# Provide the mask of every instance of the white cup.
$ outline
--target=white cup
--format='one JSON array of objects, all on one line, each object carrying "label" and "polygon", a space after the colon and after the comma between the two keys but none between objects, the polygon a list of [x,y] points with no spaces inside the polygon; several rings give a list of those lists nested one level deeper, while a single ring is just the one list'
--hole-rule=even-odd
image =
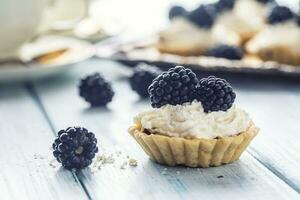
[{"label": "white cup", "polygon": [[0,60],[13,59],[18,58],[19,50],[22,45],[36,35],[51,30],[64,30],[70,28],[81,19],[87,15],[87,0],[0,0]]}]

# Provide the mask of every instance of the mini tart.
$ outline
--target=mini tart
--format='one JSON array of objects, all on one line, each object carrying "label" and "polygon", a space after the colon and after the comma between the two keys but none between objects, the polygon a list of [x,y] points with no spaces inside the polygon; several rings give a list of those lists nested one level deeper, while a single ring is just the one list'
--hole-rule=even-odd
[{"label": "mini tart", "polygon": [[191,22],[187,19],[183,17],[177,17],[172,20],[169,28],[165,30],[160,32],[158,41],[156,45],[157,49],[161,52],[186,56],[192,56],[204,54],[207,50],[219,43],[229,44],[234,45],[239,45],[240,41],[239,36],[235,33],[228,30],[224,30],[214,33],[212,28],[201,28]]},{"label": "mini tart", "polygon": [[210,29],[203,29],[199,28],[194,24],[187,19],[183,17],[175,17],[171,22],[170,27],[159,33],[159,40],[156,46],[160,52],[164,53],[168,53],[182,55],[186,56],[189,55],[197,55],[201,54],[209,48],[214,45]]},{"label": "mini tart", "polygon": [[294,65],[300,65],[300,48],[299,50],[300,42],[300,27],[297,26],[295,22],[291,21],[283,23],[274,25],[270,25],[266,27],[246,44],[246,50],[251,54],[259,56],[262,60],[267,61],[275,61],[279,63]]},{"label": "mini tart", "polygon": [[247,41],[263,28],[265,24],[265,17],[267,10],[267,6],[254,0],[240,0],[235,3],[233,10],[225,11],[219,16],[216,22],[215,29],[216,31],[225,30],[230,30],[236,33],[240,36],[241,43],[245,43]]},{"label": "mini tart", "polygon": [[129,132],[139,144],[145,152],[150,158],[152,160],[158,163],[170,166],[181,165],[191,167],[203,167],[218,166],[236,161],[247,147],[250,142],[257,134],[259,130],[252,122],[247,131],[241,133],[233,136],[211,139],[192,138],[192,139],[177,137],[172,137],[156,134],[149,134],[142,128],[141,124],[136,124],[129,128]]}]

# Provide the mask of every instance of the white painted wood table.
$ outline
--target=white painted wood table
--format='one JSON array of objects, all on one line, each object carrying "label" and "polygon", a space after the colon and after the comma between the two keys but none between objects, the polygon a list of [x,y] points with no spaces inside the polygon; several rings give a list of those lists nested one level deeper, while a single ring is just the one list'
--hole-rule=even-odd
[{"label": "white painted wood table", "polygon": [[[112,62],[93,59],[77,65],[73,71],[50,80],[38,81],[24,84],[6,85],[0,85],[0,200],[15,199],[64,199],[174,199],[241,199],[246,200],[289,199],[300,199],[300,105],[300,80],[285,79],[277,77],[257,77],[241,75],[221,75],[230,81],[237,92],[237,104],[246,108],[251,114],[261,131],[238,162],[224,166],[205,169],[197,169],[181,167],[165,167],[152,162],[148,158],[127,132],[127,128],[132,122],[133,116],[140,110],[149,106],[149,102],[139,100],[138,96],[131,90],[124,76],[128,69]],[[100,153],[113,154],[115,161],[101,166],[101,169],[88,168],[77,173],[65,170],[52,161],[51,145],[58,130],[75,125],[83,126],[95,133],[99,143]],[[86,103],[78,96],[77,86],[79,78],[97,70],[111,80],[116,94],[113,100],[106,109],[90,109]],[[138,167],[125,166],[125,170],[120,167],[127,157],[134,158],[138,161]]]}]

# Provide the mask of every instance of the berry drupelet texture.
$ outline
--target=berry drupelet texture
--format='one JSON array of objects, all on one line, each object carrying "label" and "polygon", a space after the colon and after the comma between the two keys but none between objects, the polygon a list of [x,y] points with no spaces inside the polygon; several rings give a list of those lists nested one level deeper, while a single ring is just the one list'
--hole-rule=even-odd
[{"label": "berry drupelet texture", "polygon": [[174,18],[179,16],[183,16],[187,14],[187,11],[181,6],[175,5],[171,7],[169,11],[169,18],[170,20]]},{"label": "berry drupelet texture", "polygon": [[152,83],[149,87],[148,90],[150,97],[152,107],[157,108],[161,107],[167,104],[173,105],[182,104],[187,102],[191,102],[194,98],[195,91],[198,80],[194,72],[181,66],[174,67],[176,68],[171,68],[167,71],[158,76],[154,79]]},{"label": "berry drupelet texture", "polygon": [[242,59],[243,55],[244,54],[242,49],[236,46],[224,45],[219,45],[215,47],[214,47],[207,52],[206,55],[209,56],[221,58],[224,58],[232,60],[238,60]]},{"label": "berry drupelet texture", "polygon": [[104,106],[109,102],[111,101],[114,95],[114,93],[110,84],[110,83],[105,80],[99,73],[95,73],[95,74],[90,75],[81,80],[79,87],[79,93],[81,97],[82,97],[93,106]]},{"label": "berry drupelet texture", "polygon": [[213,25],[214,21],[214,17],[215,15],[214,11],[211,6],[201,5],[200,6],[188,14],[188,16],[187,16],[190,21],[202,28],[209,28]]},{"label": "berry drupelet texture", "polygon": [[70,127],[65,130],[58,131],[58,135],[54,142],[52,146],[53,150],[53,154],[57,161],[62,164],[62,166],[69,170],[74,169],[82,169],[88,166],[92,163],[92,159],[94,158],[96,153],[98,152],[97,141],[94,134],[86,129],[81,127]]},{"label": "berry drupelet texture", "polygon": [[140,96],[140,97],[144,98],[148,97],[148,88],[154,79],[155,78],[160,74],[163,72],[158,68],[153,66],[152,66],[144,64],[140,65],[138,65],[138,66],[134,68],[134,71],[132,75],[129,79],[129,83],[130,83],[132,89],[137,92]]},{"label": "berry drupelet texture", "polygon": [[225,111],[232,107],[233,104],[236,96],[231,86],[226,80],[212,76],[207,77],[209,78],[204,78],[199,81],[199,84],[196,89],[196,99],[201,102],[205,112],[220,111]]},{"label": "berry drupelet texture", "polygon": [[283,22],[290,19],[293,19],[294,15],[292,11],[287,7],[283,6],[281,6],[275,5],[268,14],[267,18],[267,22],[270,24],[274,24]]}]

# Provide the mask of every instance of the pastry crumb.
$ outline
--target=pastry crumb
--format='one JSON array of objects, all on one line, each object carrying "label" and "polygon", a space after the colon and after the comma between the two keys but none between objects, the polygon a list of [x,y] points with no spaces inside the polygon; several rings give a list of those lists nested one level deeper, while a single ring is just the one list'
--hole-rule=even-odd
[{"label": "pastry crumb", "polygon": [[34,156],[33,154],[34,159],[38,159],[42,160],[46,158],[46,157],[40,154],[35,153]]},{"label": "pastry crumb", "polygon": [[161,175],[166,175],[167,168],[164,168],[161,173]]},{"label": "pastry crumb", "polygon": [[136,159],[130,158],[132,159],[129,159],[128,163],[129,161],[129,166],[133,166],[134,167],[138,165],[138,163]]},{"label": "pastry crumb", "polygon": [[58,166],[56,165],[57,163],[55,159],[54,159],[50,161],[49,164],[50,167],[55,168]]},{"label": "pastry crumb", "polygon": [[112,164],[116,161],[115,160],[113,156],[113,154],[111,154],[107,156],[104,154],[100,155],[97,155],[97,162],[99,162],[103,164]]}]

